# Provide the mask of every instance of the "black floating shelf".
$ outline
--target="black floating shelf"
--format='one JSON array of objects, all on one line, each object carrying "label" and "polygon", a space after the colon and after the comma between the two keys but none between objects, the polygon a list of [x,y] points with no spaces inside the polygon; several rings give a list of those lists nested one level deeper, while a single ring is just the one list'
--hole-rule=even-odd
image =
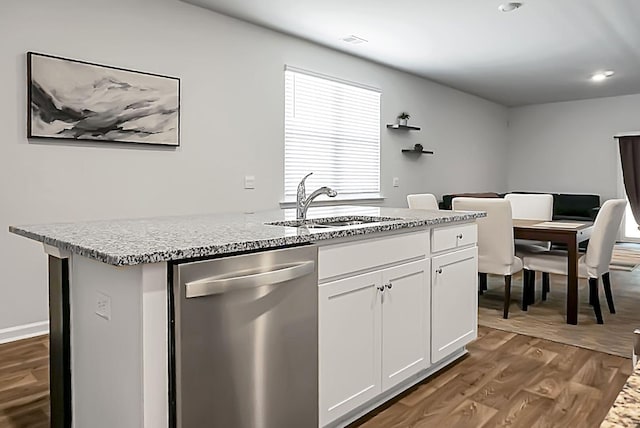
[{"label": "black floating shelf", "polygon": [[422,129],[421,128],[416,126],[405,125],[393,124],[387,124],[386,127],[390,129],[407,130],[409,131],[412,130],[418,131]]},{"label": "black floating shelf", "polygon": [[407,153],[426,154],[434,154],[434,152],[432,151],[423,150],[419,151],[414,149],[403,149],[401,150],[403,153]]}]

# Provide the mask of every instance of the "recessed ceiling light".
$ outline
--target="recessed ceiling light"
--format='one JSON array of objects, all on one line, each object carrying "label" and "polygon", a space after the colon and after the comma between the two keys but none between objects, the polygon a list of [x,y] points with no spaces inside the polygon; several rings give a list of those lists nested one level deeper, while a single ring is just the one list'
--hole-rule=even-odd
[{"label": "recessed ceiling light", "polygon": [[596,82],[602,81],[614,75],[614,71],[608,70],[606,71],[598,72],[593,74],[591,78],[594,81],[598,81]]},{"label": "recessed ceiling light", "polygon": [[354,35],[350,35],[345,37],[341,38],[341,40],[347,43],[354,44],[368,43],[368,40],[362,38]]},{"label": "recessed ceiling light", "polygon": [[503,12],[511,12],[523,6],[523,2],[507,2],[500,5],[499,5],[498,9]]}]

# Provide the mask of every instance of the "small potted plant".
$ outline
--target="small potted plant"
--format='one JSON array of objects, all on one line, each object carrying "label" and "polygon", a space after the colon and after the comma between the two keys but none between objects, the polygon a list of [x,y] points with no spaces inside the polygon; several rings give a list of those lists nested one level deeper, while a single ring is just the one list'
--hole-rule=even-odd
[{"label": "small potted plant", "polygon": [[397,116],[398,122],[398,124],[402,126],[406,126],[409,118],[410,118],[410,114],[407,112],[402,112]]}]

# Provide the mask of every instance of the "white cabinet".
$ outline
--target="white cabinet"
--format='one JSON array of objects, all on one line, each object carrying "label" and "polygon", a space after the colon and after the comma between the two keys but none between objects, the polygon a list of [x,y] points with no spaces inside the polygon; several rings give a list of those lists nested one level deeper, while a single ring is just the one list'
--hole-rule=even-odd
[{"label": "white cabinet", "polygon": [[381,297],[382,309],[382,389],[387,390],[410,376],[419,372],[428,366],[427,344],[429,332],[429,291],[427,286],[429,267],[428,260],[422,260],[382,271],[382,282],[385,290]]},{"label": "white cabinet", "polygon": [[[331,244],[319,247],[319,406],[320,426],[340,426],[387,400],[411,383],[435,370],[433,363],[446,364],[462,347],[477,337],[477,229],[474,222],[382,237]],[[438,252],[430,259],[431,252]]]},{"label": "white cabinet", "polygon": [[437,256],[432,258],[432,275],[431,279],[432,289],[431,295],[432,301],[431,362],[435,363],[473,340],[477,337],[477,246],[466,249]]},{"label": "white cabinet", "polygon": [[318,274],[320,282],[328,281],[338,277],[352,275],[357,272],[377,270],[382,266],[402,263],[409,260],[423,258],[428,254],[430,240],[428,231],[413,233],[407,233],[379,238],[366,239],[361,241],[349,242],[325,246],[319,249],[318,262]]},{"label": "white cabinet", "polygon": [[473,223],[471,224],[467,224],[451,226],[441,227],[433,229],[431,244],[431,249],[434,254],[443,251],[449,251],[475,244],[477,241],[477,225]]},{"label": "white cabinet", "polygon": [[381,307],[379,289],[382,285],[380,272],[375,272],[347,278],[323,285],[319,290],[319,365],[320,427],[373,398],[381,392],[381,379],[380,375],[381,359],[380,338]]},{"label": "white cabinet", "polygon": [[319,290],[319,325],[320,425],[323,426],[366,402],[411,376],[423,370],[428,366],[429,302],[429,260],[423,259],[393,267],[322,284]]}]

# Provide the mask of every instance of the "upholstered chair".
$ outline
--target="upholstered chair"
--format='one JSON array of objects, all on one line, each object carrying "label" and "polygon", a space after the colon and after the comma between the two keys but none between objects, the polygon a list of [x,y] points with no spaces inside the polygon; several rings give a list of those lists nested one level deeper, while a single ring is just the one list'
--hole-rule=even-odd
[{"label": "upholstered chair", "polygon": [[[519,194],[515,193],[505,195],[505,199],[511,203],[512,213],[513,219],[528,220],[551,221],[553,217],[553,206],[554,200],[552,194]],[[515,246],[516,255],[521,258],[526,254],[542,251],[547,251],[551,249],[551,242],[515,239]],[[543,300],[546,299],[546,293],[550,291],[549,286],[549,273],[543,273],[542,278]],[[535,271],[525,271],[524,276],[524,282],[535,288]],[[523,310],[527,308],[527,304],[523,304]]]},{"label": "upholstered chair", "polygon": [[[611,261],[613,249],[626,206],[626,200],[607,200],[600,209],[596,217],[589,245],[585,254],[578,261],[578,275],[582,278],[588,278],[589,286],[589,302],[593,307],[598,325],[603,323],[598,294],[598,282],[601,277],[610,313],[615,314],[615,309],[612,295],[609,271],[609,265]],[[567,253],[563,251],[549,251],[547,252],[525,255],[523,260],[525,271],[537,271],[567,275]]]},{"label": "upholstered chair", "polygon": [[416,209],[439,210],[437,198],[432,194],[427,193],[425,194],[411,194],[407,196],[407,201],[409,209]]},{"label": "upholstered chair", "polygon": [[511,204],[512,212],[513,219],[551,221],[552,220],[553,214],[553,196],[550,194],[522,194],[512,193],[505,195],[504,199],[508,200]]},{"label": "upholstered chair", "polygon": [[453,199],[452,206],[455,211],[486,211],[487,217],[477,219],[478,229],[478,270],[481,280],[486,283],[486,274],[503,275],[505,286],[504,297],[503,318],[508,318],[509,307],[511,298],[511,283],[512,275],[522,270],[522,260],[514,255],[513,225],[510,201],[502,199],[474,198],[458,197]]}]

